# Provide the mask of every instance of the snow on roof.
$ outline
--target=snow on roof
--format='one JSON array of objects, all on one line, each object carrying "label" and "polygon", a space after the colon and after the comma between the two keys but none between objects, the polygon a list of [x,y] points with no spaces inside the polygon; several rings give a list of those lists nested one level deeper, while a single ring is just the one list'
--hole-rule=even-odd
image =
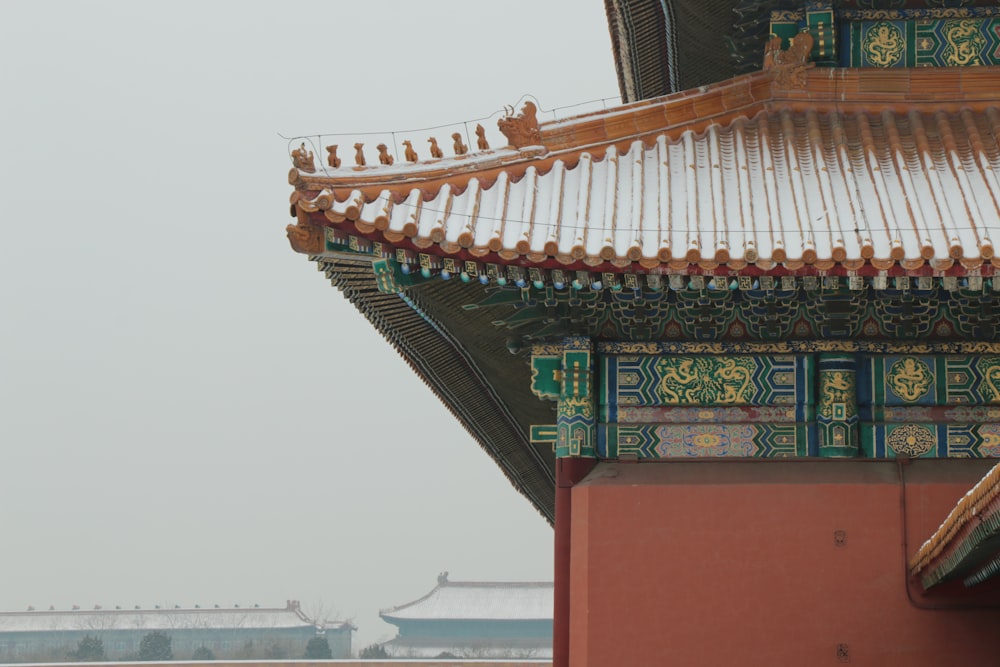
[{"label": "snow on roof", "polygon": [[[353,173],[330,177],[300,174],[297,206],[323,225],[351,222],[360,232],[446,254],[572,264],[684,268],[694,263],[797,269],[811,264],[822,270],[839,263],[890,268],[947,270],[958,262],[971,269],[994,258],[994,244],[1000,237],[1000,95],[993,92],[960,109],[956,101],[919,96],[928,90],[970,75],[934,72],[919,91],[915,82],[907,100],[863,106],[860,92],[853,107],[819,90],[816,98],[784,100],[757,98],[766,73],[649,103],[543,125],[542,137],[549,149],[480,173],[457,169],[449,176],[414,164],[403,181],[388,171],[382,180],[359,181]],[[641,125],[652,128],[612,138],[612,129]],[[719,109],[737,97],[739,109],[720,116]],[[990,82],[998,79],[997,68],[985,68]],[[811,72],[810,85],[824,75]]]},{"label": "snow on roof", "polygon": [[[259,629],[307,627],[316,627],[315,623],[303,614],[296,603],[290,603],[284,608],[236,607],[232,608],[156,609],[31,610],[19,612],[0,612],[0,633],[25,632],[137,630],[224,629],[247,628]],[[337,629],[349,625],[341,622],[327,621],[324,625],[324,629]]]},{"label": "snow on roof", "polygon": [[[909,565],[911,575],[920,578],[926,589],[945,580],[961,567],[995,554],[995,549],[981,554],[976,548],[990,541],[995,541],[1000,531],[1000,463],[986,473],[983,478],[967,491],[933,534],[922,545],[910,560]],[[983,573],[983,579],[996,574],[996,568]]]},{"label": "snow on roof", "polygon": [[553,616],[553,584],[549,582],[451,582],[440,576],[438,585],[429,593],[418,600],[382,611],[379,616],[391,623],[401,620],[551,620]]}]

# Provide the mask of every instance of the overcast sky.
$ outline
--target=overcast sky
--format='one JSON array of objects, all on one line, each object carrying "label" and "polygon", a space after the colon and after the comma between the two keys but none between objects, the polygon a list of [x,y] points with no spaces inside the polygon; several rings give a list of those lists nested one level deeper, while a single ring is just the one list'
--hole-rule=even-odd
[{"label": "overcast sky", "polygon": [[354,620],[356,648],[394,635],[377,617],[378,608],[404,603],[427,593],[442,569],[454,580],[551,580],[552,530],[393,351],[306,259],[287,246],[289,157],[283,135],[404,129],[485,116],[531,93],[548,109],[618,94],[601,0],[473,2],[53,2],[5,0],[0,5],[0,362],[0,525],[3,531],[0,608],[181,604],[282,604],[291,597]]}]

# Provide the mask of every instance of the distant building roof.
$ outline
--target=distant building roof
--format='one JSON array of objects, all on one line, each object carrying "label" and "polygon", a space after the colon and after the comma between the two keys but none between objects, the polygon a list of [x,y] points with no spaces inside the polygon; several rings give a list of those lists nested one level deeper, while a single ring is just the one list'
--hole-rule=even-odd
[{"label": "distant building roof", "polygon": [[382,611],[379,615],[389,623],[413,620],[551,620],[553,616],[553,583],[547,582],[448,582],[446,574],[439,577],[437,586],[425,596],[412,602]]},{"label": "distant building roof", "polygon": [[154,630],[259,628],[287,628],[311,626],[321,629],[337,630],[352,626],[348,623],[332,621],[317,624],[303,613],[297,601],[288,601],[286,608],[237,607],[229,608],[119,609],[30,610],[18,612],[0,612],[0,633],[69,631]]}]

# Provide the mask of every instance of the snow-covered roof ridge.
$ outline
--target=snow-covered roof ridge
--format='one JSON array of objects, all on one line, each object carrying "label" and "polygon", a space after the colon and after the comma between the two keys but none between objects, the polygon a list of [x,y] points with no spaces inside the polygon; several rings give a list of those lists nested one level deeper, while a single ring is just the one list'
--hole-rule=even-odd
[{"label": "snow-covered roof ridge", "polygon": [[551,620],[553,611],[553,582],[508,581],[447,581],[446,573],[439,577],[437,586],[424,596],[408,603],[382,610],[379,615],[386,621],[403,620],[457,619],[472,620]]},{"label": "snow-covered roof ridge", "polygon": [[[765,72],[617,110],[589,114],[541,126],[542,147],[529,154],[511,150],[499,163],[466,169],[414,171],[407,177],[370,180],[298,174],[292,200],[294,211],[314,225],[332,227],[434,254],[459,255],[501,263],[513,260],[569,266],[685,270],[690,266],[797,270],[807,266],[826,271],[838,264],[855,271],[867,263],[882,271],[900,265],[905,271],[973,269],[995,260],[994,240],[1000,236],[1000,67],[983,67],[976,73],[945,71],[907,74],[929,88],[926,94],[871,93],[885,73],[858,74],[856,70],[809,69],[809,86],[802,91],[777,89]],[[937,95],[932,84],[939,79],[952,96]]]},{"label": "snow-covered roof ridge", "polygon": [[[69,609],[50,608],[41,610],[30,607],[25,611],[12,611],[0,612],[0,633],[64,630],[96,631],[100,630],[131,629],[161,630],[199,628],[267,628],[312,626],[317,628],[317,623],[305,615],[296,601],[288,601],[285,607],[264,608],[259,606],[203,607],[183,608],[179,606],[128,609],[95,607],[87,610],[76,607]],[[351,625],[341,621],[328,621],[321,624],[326,628],[337,628]]]}]

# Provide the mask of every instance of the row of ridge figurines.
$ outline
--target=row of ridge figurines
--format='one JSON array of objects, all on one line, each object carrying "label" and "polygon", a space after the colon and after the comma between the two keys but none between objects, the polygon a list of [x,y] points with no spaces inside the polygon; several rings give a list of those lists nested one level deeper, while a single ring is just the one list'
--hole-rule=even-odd
[{"label": "row of ridge figurines", "polygon": [[[517,148],[536,143],[540,140],[540,132],[537,118],[537,106],[528,100],[523,106],[522,111],[515,116],[511,107],[507,116],[498,120],[497,125],[508,141],[511,147]],[[292,150],[291,156],[294,167],[305,173],[316,173],[314,153],[302,142],[299,148]],[[469,153],[469,146],[462,141],[462,133],[454,132],[451,136],[453,141],[452,148],[455,156],[463,156]],[[339,168],[343,162],[337,153],[339,146],[335,144],[324,146],[328,154],[326,163],[332,168]],[[486,151],[490,149],[485,128],[477,122],[475,130],[478,151]],[[382,143],[377,145],[379,163],[386,166],[394,164],[395,160],[386,144]],[[402,140],[406,162],[417,163],[419,157],[410,140]],[[432,159],[440,159],[445,156],[435,136],[427,138]],[[363,149],[364,143],[354,143],[355,154],[354,159],[358,168],[368,165]]]},{"label": "row of ridge figurines", "polygon": [[[292,160],[295,167],[304,172],[311,173],[316,172],[313,152],[308,150],[303,142],[300,147],[292,151]],[[378,162],[383,165],[392,165],[395,161],[393,155],[389,154],[387,144],[381,143],[376,146],[378,153]],[[324,147],[328,153],[327,162],[331,168],[339,168],[343,161],[337,156],[338,145],[334,144]],[[453,151],[456,156],[466,155],[469,151],[468,146],[462,142],[462,137],[460,133],[456,132],[451,135],[453,140]],[[404,140],[401,142],[405,148],[404,154],[407,162],[416,163],[419,157],[410,140]],[[489,144],[485,136],[485,129],[480,123],[476,127],[477,145],[479,150],[484,151],[490,148]],[[445,157],[436,137],[431,137],[426,140],[430,143],[431,157],[437,159]],[[355,162],[357,166],[366,166],[367,162],[363,151],[364,143],[354,143],[355,155]]]}]

